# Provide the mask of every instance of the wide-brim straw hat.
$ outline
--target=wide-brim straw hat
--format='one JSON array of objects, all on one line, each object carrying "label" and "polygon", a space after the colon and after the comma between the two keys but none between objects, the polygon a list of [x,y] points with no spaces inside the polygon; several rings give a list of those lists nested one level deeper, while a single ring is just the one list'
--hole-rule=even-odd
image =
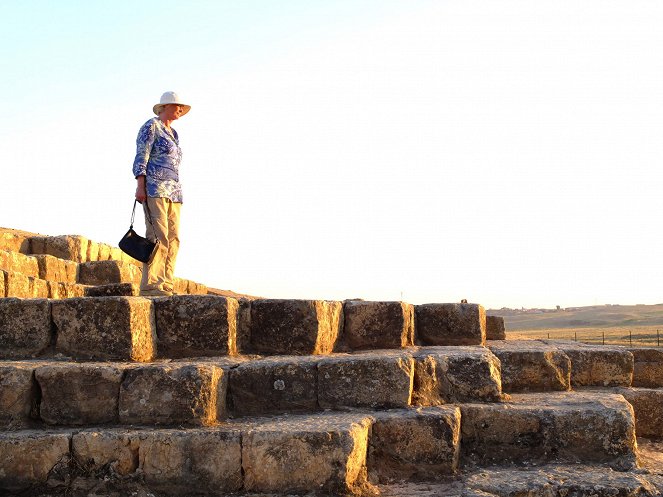
[{"label": "wide-brim straw hat", "polygon": [[170,104],[175,104],[180,105],[183,109],[181,116],[187,114],[191,108],[191,106],[183,103],[175,92],[167,91],[162,95],[159,103],[153,106],[153,111],[155,115],[159,115],[164,106]]}]

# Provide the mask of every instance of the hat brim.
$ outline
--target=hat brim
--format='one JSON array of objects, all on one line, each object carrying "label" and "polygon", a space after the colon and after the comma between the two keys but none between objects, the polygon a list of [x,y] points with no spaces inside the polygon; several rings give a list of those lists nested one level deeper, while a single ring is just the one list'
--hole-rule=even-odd
[{"label": "hat brim", "polygon": [[[162,104],[160,103],[153,106],[153,113],[158,116],[161,111],[165,106],[170,104]],[[180,105],[183,109],[182,113],[180,117],[186,115],[192,107],[190,105],[180,104],[178,103],[174,105]]]}]

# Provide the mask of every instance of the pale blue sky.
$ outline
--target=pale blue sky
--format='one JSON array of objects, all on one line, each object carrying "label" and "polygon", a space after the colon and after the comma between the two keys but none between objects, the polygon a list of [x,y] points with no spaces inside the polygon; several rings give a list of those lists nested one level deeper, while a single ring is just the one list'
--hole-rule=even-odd
[{"label": "pale blue sky", "polygon": [[77,233],[115,244],[128,223],[134,187],[131,171],[136,133],[163,91],[174,90],[193,105],[192,111],[176,124],[184,152],[183,242],[176,273],[214,286],[268,297],[404,300],[414,303],[470,300],[491,307],[544,307],[620,303],[660,303],[661,299],[661,165],[663,161],[663,4],[656,1],[483,1],[403,0],[116,2],[0,0],[0,91],[4,97],[0,138],[4,176],[0,225],[49,234]]}]

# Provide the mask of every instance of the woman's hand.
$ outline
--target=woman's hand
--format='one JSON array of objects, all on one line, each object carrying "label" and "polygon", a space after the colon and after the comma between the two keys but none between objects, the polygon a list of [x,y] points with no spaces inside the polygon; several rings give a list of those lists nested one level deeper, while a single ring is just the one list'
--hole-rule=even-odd
[{"label": "woman's hand", "polygon": [[141,204],[145,201],[147,197],[145,180],[145,176],[137,176],[137,186],[135,196],[136,200]]}]

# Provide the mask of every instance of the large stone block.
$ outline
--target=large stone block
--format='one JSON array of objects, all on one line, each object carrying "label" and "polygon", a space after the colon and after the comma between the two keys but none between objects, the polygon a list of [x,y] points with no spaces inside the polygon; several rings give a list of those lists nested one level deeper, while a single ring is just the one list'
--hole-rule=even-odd
[{"label": "large stone block", "polygon": [[239,490],[242,486],[242,453],[241,436],[238,430],[217,429],[181,430],[152,430],[141,434],[140,443],[139,466],[146,482],[152,488],[171,492],[179,490],[179,495],[187,495],[194,487],[197,493],[216,495]]},{"label": "large stone block", "polygon": [[156,338],[153,307],[151,300],[135,297],[96,297],[92,298],[75,298],[52,302],[53,320],[57,329],[56,350],[66,355],[83,358],[121,360],[150,361],[155,357],[156,347]]},{"label": "large stone block", "polygon": [[87,285],[102,285],[114,283],[127,283],[140,284],[142,271],[132,264],[120,261],[96,261],[79,264],[78,282]]},{"label": "large stone block", "polygon": [[61,259],[50,255],[40,254],[34,256],[38,264],[39,278],[45,280],[52,282],[76,283],[77,279],[77,272],[78,264],[72,261]]},{"label": "large stone block", "polygon": [[483,347],[424,347],[414,353],[415,365],[413,404],[423,406],[460,402],[483,401],[493,402],[502,400],[502,390],[500,368],[500,363],[496,356]]},{"label": "large stone block", "polygon": [[415,328],[416,337],[423,345],[484,345],[486,335],[486,320],[484,307],[476,304],[425,304],[415,306]]},{"label": "large stone block", "polygon": [[79,263],[87,261],[88,239],[82,236],[76,235],[63,235],[61,236],[55,236],[31,237],[31,250],[33,254],[46,254]]},{"label": "large stone block", "polygon": [[266,299],[253,301],[251,307],[251,347],[256,353],[271,354],[290,354],[301,355],[330,353],[333,349],[339,334],[342,310],[342,304],[338,302],[307,300],[292,300]]},{"label": "large stone block", "polygon": [[33,257],[16,252],[12,252],[3,250],[0,250],[0,269],[10,272],[22,273],[24,276],[33,277],[39,277],[39,272],[37,260]]},{"label": "large stone block", "polygon": [[7,297],[6,288],[6,273],[4,270],[0,270],[0,298],[3,298]]},{"label": "large stone block", "polygon": [[85,364],[66,363],[42,366],[35,369],[35,377],[41,389],[41,399],[40,416],[46,423],[54,425],[77,425],[96,424],[116,422],[118,418],[118,402],[120,386],[124,370],[115,366],[91,363]]},{"label": "large stone block", "polygon": [[86,261],[91,262],[102,260],[103,259],[99,259],[99,243],[88,239],[88,244],[86,254]]},{"label": "large stone block", "polygon": [[[66,470],[69,460],[69,448],[71,436],[69,433],[47,433],[35,431],[21,431],[17,432],[0,432],[0,490],[7,491],[23,491],[36,486],[45,486],[58,473],[58,469]],[[7,495],[4,491],[1,495]]]},{"label": "large stone block", "polygon": [[505,325],[504,318],[499,316],[486,316],[486,340],[506,340]]},{"label": "large stone block", "polygon": [[369,437],[368,468],[371,479],[376,478],[381,482],[393,480],[428,480],[455,473],[458,469],[460,445],[460,428],[461,422],[460,409],[455,406],[441,406],[415,409],[388,411],[376,413]]},{"label": "large stone block", "polygon": [[251,416],[303,412],[312,412],[318,410],[318,375],[317,364],[320,358],[291,356],[287,357],[269,358],[246,362],[229,371],[229,402],[232,407],[233,414],[237,416]]},{"label": "large stone block", "polygon": [[235,299],[218,296],[201,296],[181,295],[166,299],[158,299],[154,301],[159,356],[172,358],[206,356],[233,355],[237,353],[236,339],[238,303]]},{"label": "large stone block", "polygon": [[495,341],[488,342],[488,348],[500,359],[501,367],[502,388],[506,392],[549,391],[565,391],[570,389],[571,361],[565,353],[552,345],[533,340],[511,341]]},{"label": "large stone block", "polygon": [[571,361],[571,382],[573,386],[630,386],[633,378],[634,363],[633,354],[624,348],[595,345],[590,345],[574,342],[559,341],[551,342],[544,341],[555,345],[567,355]]},{"label": "large stone block", "polygon": [[29,285],[29,290],[30,298],[42,298],[44,299],[49,298],[49,287],[47,281],[37,278],[28,277]]},{"label": "large stone block", "polygon": [[346,301],[343,308],[344,318],[344,324],[342,334],[343,345],[350,350],[401,348],[414,345],[414,306],[403,302],[386,302],[360,301]]},{"label": "large stone block", "polygon": [[2,231],[0,234],[0,250],[4,250],[14,252],[19,252],[27,255],[30,251],[30,247],[29,238],[33,235],[27,235],[19,232],[9,231]]},{"label": "large stone block", "polygon": [[80,431],[72,436],[72,456],[80,468],[86,468],[90,473],[97,474],[102,473],[105,469],[109,469],[118,476],[127,476],[135,473],[138,468],[139,458],[139,436],[141,432],[116,429],[105,430],[101,431],[95,429],[87,431]]},{"label": "large stone block", "polygon": [[225,414],[225,400],[228,380],[223,376],[223,369],[210,364],[168,364],[136,367],[127,371],[119,393],[119,415],[121,423],[130,424],[161,424],[168,425],[179,424],[210,425]]},{"label": "large stone block", "polygon": [[629,351],[634,355],[634,365],[632,386],[636,387],[648,387],[650,388],[663,387],[663,349],[647,348],[630,348]]},{"label": "large stone block", "polygon": [[603,462],[622,470],[635,468],[636,459],[635,421],[631,407],[621,395],[599,392],[555,392],[542,394],[515,394],[510,402],[490,404],[461,404],[461,418],[462,458],[468,463],[491,464],[523,463],[536,464],[553,461],[562,462]]},{"label": "large stone block", "polygon": [[244,487],[246,491],[285,494],[290,493],[304,493],[313,490],[332,495],[351,493],[358,493],[369,486],[366,479],[366,460],[368,433],[371,422],[368,417],[358,414],[327,414],[314,416],[300,416],[267,421],[245,432],[242,439],[242,464],[244,472]]},{"label": "large stone block", "polygon": [[25,300],[14,298],[0,299],[0,358],[13,358],[34,357],[43,353],[50,347],[52,335],[51,325],[50,306],[47,299]]},{"label": "large stone block", "polygon": [[111,247],[107,244],[103,243],[99,243],[99,247],[98,258],[97,260],[101,261],[110,260],[111,256]]},{"label": "large stone block", "polygon": [[32,294],[30,286],[30,282],[29,278],[21,273],[3,271],[5,276],[5,292],[7,297],[24,298],[32,298]]},{"label": "large stone block", "polygon": [[33,378],[33,367],[26,363],[0,363],[0,429],[18,429],[28,425],[33,410],[36,406],[37,398],[37,390]]},{"label": "large stone block", "polygon": [[130,283],[116,283],[112,284],[86,287],[84,290],[86,297],[121,296],[139,296],[140,291],[138,285]]},{"label": "large stone block", "polygon": [[656,438],[663,437],[663,389],[645,388],[620,388],[616,390],[632,405],[635,414],[636,430],[637,435],[641,437],[652,437]]},{"label": "large stone block", "polygon": [[351,355],[342,355],[322,358],[318,365],[318,402],[321,408],[357,407],[388,408],[405,407],[411,404],[414,372],[414,361],[408,353],[384,351]]}]

